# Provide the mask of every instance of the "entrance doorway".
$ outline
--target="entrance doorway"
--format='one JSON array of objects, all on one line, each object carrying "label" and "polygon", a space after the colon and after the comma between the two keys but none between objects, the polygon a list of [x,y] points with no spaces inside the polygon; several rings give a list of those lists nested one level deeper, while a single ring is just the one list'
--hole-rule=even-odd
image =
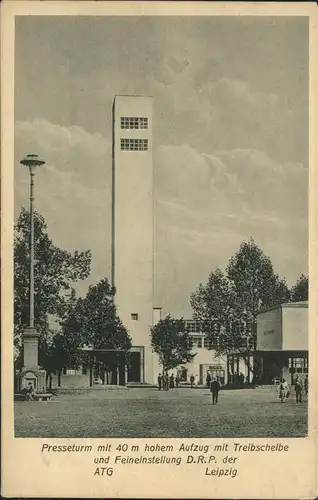
[{"label": "entrance doorway", "polygon": [[128,382],[141,382],[141,353],[139,352],[131,352],[129,357],[130,357],[128,365],[128,369],[127,378]]},{"label": "entrance doorway", "polygon": [[89,351],[90,359],[90,386],[97,385],[125,385],[126,381],[125,379],[126,363],[126,353],[123,351],[112,349],[104,349],[93,349]]}]

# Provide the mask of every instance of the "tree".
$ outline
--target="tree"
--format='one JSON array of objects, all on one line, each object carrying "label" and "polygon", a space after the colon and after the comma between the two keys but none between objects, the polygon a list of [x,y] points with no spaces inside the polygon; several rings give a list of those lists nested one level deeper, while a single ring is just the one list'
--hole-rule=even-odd
[{"label": "tree", "polygon": [[291,301],[294,302],[300,301],[304,301],[308,300],[308,277],[303,274],[301,274],[301,275],[291,290]]},{"label": "tree", "polygon": [[99,349],[115,349],[127,351],[131,348],[131,339],[125,326],[117,315],[114,299],[116,290],[110,284],[107,278],[103,278],[99,283],[90,286],[85,297],[78,299],[74,308],[65,314],[65,319],[61,320],[61,325],[64,335],[77,335],[78,343],[84,345],[90,345],[94,348]]},{"label": "tree", "polygon": [[248,346],[252,348],[256,346],[257,321],[257,316],[261,311],[278,305],[289,300],[290,294],[285,280],[280,279],[274,271],[271,261],[256,244],[252,238],[248,242],[242,241],[239,249],[230,260],[227,269],[227,275],[233,284],[235,289],[236,297],[236,323],[244,324],[245,328],[239,330],[246,338],[246,344],[244,341],[242,346]]},{"label": "tree", "polygon": [[[35,327],[41,335],[39,344],[40,349],[46,345],[43,338],[50,334],[49,323],[49,315],[59,317],[65,306],[66,296],[76,281],[85,279],[90,275],[91,255],[90,249],[83,252],[76,251],[72,253],[61,249],[54,245],[47,232],[47,225],[42,215],[35,211],[34,216],[34,247],[35,265],[34,269],[35,291],[34,299],[35,303]],[[21,333],[29,325],[29,249],[30,227],[30,213],[23,207],[15,225],[14,246],[14,324],[15,344],[17,355],[17,359],[21,361],[19,354],[21,345]]]},{"label": "tree", "polygon": [[79,331],[63,331],[63,325],[72,315],[76,308],[78,300],[76,296],[75,290],[72,289],[70,294],[67,297],[60,310],[59,328],[54,329],[49,331],[46,336],[40,337],[39,361],[41,365],[46,371],[47,380],[50,389],[52,384],[52,374],[58,372],[58,386],[61,386],[61,376],[63,368],[68,367],[77,368],[84,362],[84,356],[83,352],[80,348],[82,344],[82,339]]},{"label": "tree", "polygon": [[[105,278],[95,285],[90,286],[86,295],[84,298],[79,298],[74,305],[65,310],[64,316],[60,324],[62,332],[60,336],[56,338],[53,355],[58,359],[62,359],[66,352],[68,353],[66,360],[68,366],[78,367],[77,366],[85,361],[85,354],[82,348],[86,346],[96,349],[111,349],[123,351],[128,362],[129,358],[129,351],[131,347],[131,338],[126,328],[118,316],[114,302],[116,288],[111,286],[107,278]],[[117,362],[117,357],[109,357],[103,361],[104,367],[111,370]],[[99,361],[97,361],[96,367],[98,372]],[[63,363],[59,363],[61,368]]]},{"label": "tree", "polygon": [[220,355],[235,352],[243,352],[255,348],[256,340],[256,322],[257,314],[262,310],[289,300],[289,293],[287,285],[274,271],[271,261],[252,239],[247,242],[243,241],[238,250],[231,258],[224,274],[219,268],[211,273],[206,284],[200,284],[197,290],[190,298],[190,302],[193,309],[195,319],[201,322],[202,330],[206,333],[210,347]]},{"label": "tree", "polygon": [[195,355],[192,352],[192,344],[185,323],[183,319],[175,319],[168,315],[151,328],[151,342],[152,350],[158,355],[160,364],[165,372],[178,366],[192,361]]},{"label": "tree", "polygon": [[235,291],[231,282],[221,269],[218,268],[210,274],[206,284],[199,284],[197,291],[190,296],[190,303],[195,313],[196,318],[204,323],[208,323],[217,319],[223,323],[232,313],[235,306],[236,296]]},{"label": "tree", "polygon": [[280,279],[274,271],[271,261],[256,244],[252,238],[247,242],[243,241],[239,249],[230,260],[227,269],[227,276],[234,283],[238,301],[237,306],[249,314],[254,317],[262,310],[267,308],[272,307],[289,300],[289,292],[285,280]]}]

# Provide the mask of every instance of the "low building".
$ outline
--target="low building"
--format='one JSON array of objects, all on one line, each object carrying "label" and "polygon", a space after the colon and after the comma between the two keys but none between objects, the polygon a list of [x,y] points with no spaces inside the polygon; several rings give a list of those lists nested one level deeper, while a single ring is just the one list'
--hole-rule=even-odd
[{"label": "low building", "polygon": [[241,373],[245,376],[245,381],[264,385],[277,383],[283,377],[289,384],[293,384],[296,375],[303,380],[308,373],[308,301],[284,303],[261,313],[257,315],[257,331],[256,350],[247,352],[228,355],[228,379],[230,383],[238,381]]},{"label": "low building", "polygon": [[214,350],[211,350],[206,334],[201,332],[199,322],[192,320],[185,320],[186,328],[189,333],[190,338],[192,342],[194,357],[191,363],[184,364],[175,370],[175,375],[177,375],[181,383],[189,383],[191,375],[193,375],[195,379],[195,384],[204,385],[208,374],[209,373],[212,378],[214,377],[218,379],[222,385],[227,384],[227,378],[226,357],[217,356]]},{"label": "low building", "polygon": [[285,303],[279,306],[259,314],[257,320],[257,338],[256,355],[259,360],[259,378],[262,383],[272,383],[282,377],[288,382],[292,384],[296,375],[303,379],[308,373],[308,301],[303,302]]},{"label": "low building", "polygon": [[[120,357],[115,364],[109,362],[109,360],[118,358],[118,353],[109,349],[107,350],[95,350],[89,347],[83,349],[87,354],[87,365],[73,369],[68,367],[64,368],[60,377],[61,386],[65,388],[78,387],[87,387],[95,385],[121,385],[143,383],[143,379],[136,382],[134,377],[130,376],[134,365],[133,363],[128,363],[125,370],[125,361]],[[195,380],[194,385],[204,385],[208,374],[218,379],[222,385],[228,384],[228,374],[226,357],[221,357],[216,355],[215,351],[211,349],[206,335],[201,332],[199,322],[192,320],[185,320],[186,327],[192,342],[194,357],[192,362],[181,365],[170,372],[177,376],[181,384],[190,384],[190,378],[193,374]],[[153,383],[156,383],[158,374],[162,371],[162,367],[159,365],[157,356],[153,352],[153,362],[154,368]],[[161,308],[154,308],[153,315],[153,320],[154,324],[161,320]],[[53,387],[58,387],[58,378],[57,374],[53,374]],[[134,356],[134,347],[132,347],[130,356]],[[108,369],[104,368],[107,364]]]}]

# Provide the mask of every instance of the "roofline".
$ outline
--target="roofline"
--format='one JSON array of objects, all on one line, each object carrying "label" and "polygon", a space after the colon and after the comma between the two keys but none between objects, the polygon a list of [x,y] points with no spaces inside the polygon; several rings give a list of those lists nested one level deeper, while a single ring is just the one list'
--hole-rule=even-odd
[{"label": "roofline", "polygon": [[277,305],[264,310],[264,311],[259,312],[257,316],[275,310],[277,310],[285,308],[308,308],[308,301],[300,301],[296,302],[288,302]]},{"label": "roofline", "polygon": [[114,96],[114,100],[118,97],[124,97],[141,98],[153,98],[153,96],[149,95],[130,94],[115,94]]},{"label": "roofline", "polygon": [[281,304],[281,307],[295,307],[308,308],[308,301],[300,301],[296,302],[292,302],[286,303]]}]

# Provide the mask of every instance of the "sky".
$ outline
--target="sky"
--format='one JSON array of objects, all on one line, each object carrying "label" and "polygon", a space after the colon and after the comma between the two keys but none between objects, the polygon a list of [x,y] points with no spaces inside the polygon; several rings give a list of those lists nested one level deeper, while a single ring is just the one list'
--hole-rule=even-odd
[{"label": "sky", "polygon": [[90,248],[92,252],[92,270],[90,278],[78,286],[79,294],[86,294],[87,287],[110,275],[111,219],[111,106],[115,94],[153,95],[155,226],[155,304],[174,316],[192,317],[188,298],[216,267],[224,268],[243,240],[252,238],[271,259],[275,270],[291,287],[308,266],[308,18],[275,17],[77,17],[29,16],[16,18],[15,59],[15,217],[19,214],[21,206],[28,206],[28,173],[18,164],[25,154],[37,153],[47,161],[36,173],[36,208],[46,218],[49,233],[55,244],[70,251]]}]

